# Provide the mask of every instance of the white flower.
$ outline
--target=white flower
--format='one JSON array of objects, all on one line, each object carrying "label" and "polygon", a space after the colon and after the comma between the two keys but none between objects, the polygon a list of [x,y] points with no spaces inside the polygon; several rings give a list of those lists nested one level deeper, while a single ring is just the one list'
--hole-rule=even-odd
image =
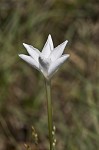
[{"label": "white flower", "polygon": [[51,36],[52,35],[49,35],[47,40],[43,48],[42,52],[41,52],[37,49],[30,45],[23,43],[24,47],[26,48],[28,53],[29,53],[29,57],[28,55],[20,54],[19,53],[19,57],[20,57],[25,61],[38,70],[42,72],[45,77],[45,78],[49,80],[53,75],[59,68],[69,56],[69,54],[66,54],[62,55],[63,52],[66,45],[68,41],[67,40],[61,44],[59,45],[55,48],[54,49],[53,42]]}]

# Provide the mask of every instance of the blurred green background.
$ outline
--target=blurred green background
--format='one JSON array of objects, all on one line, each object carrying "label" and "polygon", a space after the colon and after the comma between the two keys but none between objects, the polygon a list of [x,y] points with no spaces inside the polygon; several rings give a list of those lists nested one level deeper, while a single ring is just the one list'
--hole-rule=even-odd
[{"label": "blurred green background", "polygon": [[66,40],[69,41],[64,53],[68,53],[71,55],[58,72],[53,78],[52,83],[53,110],[54,112],[53,116],[56,129],[56,137],[57,141],[56,148],[58,150],[99,150],[99,1],[97,0],[25,0],[0,0],[0,150],[24,150],[24,143],[31,145],[32,149],[35,149],[34,141],[31,136],[31,126],[33,125],[36,129],[39,136],[39,149],[48,150],[48,136],[47,119],[46,100],[44,79],[39,72],[21,60],[18,56],[19,53],[27,53],[22,44],[23,42],[34,46],[41,50],[46,40],[49,33],[51,33],[55,47]]}]

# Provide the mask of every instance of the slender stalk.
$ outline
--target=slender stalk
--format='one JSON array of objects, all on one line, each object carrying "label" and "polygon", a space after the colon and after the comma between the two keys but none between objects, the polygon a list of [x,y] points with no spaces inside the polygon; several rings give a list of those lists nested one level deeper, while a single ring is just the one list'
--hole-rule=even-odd
[{"label": "slender stalk", "polygon": [[46,84],[46,90],[47,102],[47,106],[48,118],[48,122],[49,134],[50,148],[50,150],[53,150],[53,146],[51,145],[53,145],[53,141],[52,132],[53,126],[52,113],[52,105],[51,92],[51,81],[46,80],[45,82]]}]

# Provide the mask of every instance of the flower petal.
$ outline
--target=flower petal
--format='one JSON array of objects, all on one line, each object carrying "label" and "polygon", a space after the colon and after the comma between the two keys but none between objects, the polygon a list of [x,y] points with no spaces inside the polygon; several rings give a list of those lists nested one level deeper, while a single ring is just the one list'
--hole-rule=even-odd
[{"label": "flower petal", "polygon": [[49,35],[47,40],[43,48],[42,53],[45,58],[48,58],[51,52],[52,45],[51,36]]},{"label": "flower petal", "polygon": [[19,54],[20,59],[21,58],[32,66],[38,70],[39,70],[39,63],[38,63],[30,56],[25,55],[23,54]]},{"label": "flower petal", "polygon": [[64,54],[66,55],[62,55],[62,57],[61,57],[51,64],[49,68],[48,73],[49,78],[53,76],[53,75],[65,61],[69,56],[69,54]]},{"label": "flower petal", "polygon": [[32,46],[27,44],[23,43],[24,46],[27,50],[30,56],[36,60],[38,63],[38,58],[40,54],[40,51]]},{"label": "flower petal", "polygon": [[44,75],[46,78],[48,74],[48,69],[50,65],[50,60],[46,58],[45,58],[42,56],[40,56],[39,59],[39,67],[41,71]]},{"label": "flower petal", "polygon": [[49,33],[49,41],[51,52],[54,48],[54,47],[51,35]]},{"label": "flower petal", "polygon": [[66,39],[66,41],[56,47],[52,52],[50,56],[51,60],[54,61],[59,58],[62,54],[66,45],[68,41]]}]

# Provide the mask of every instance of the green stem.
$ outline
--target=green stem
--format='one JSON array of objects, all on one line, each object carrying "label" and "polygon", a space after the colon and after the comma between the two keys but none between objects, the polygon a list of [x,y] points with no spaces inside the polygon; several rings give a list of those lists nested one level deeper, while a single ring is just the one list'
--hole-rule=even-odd
[{"label": "green stem", "polygon": [[51,92],[51,81],[46,80],[45,83],[46,81],[46,90],[47,102],[47,106],[48,118],[48,122],[49,134],[50,148],[50,150],[54,149],[53,148],[52,144],[53,146],[53,141],[52,132],[53,126],[52,113],[52,105]]}]

